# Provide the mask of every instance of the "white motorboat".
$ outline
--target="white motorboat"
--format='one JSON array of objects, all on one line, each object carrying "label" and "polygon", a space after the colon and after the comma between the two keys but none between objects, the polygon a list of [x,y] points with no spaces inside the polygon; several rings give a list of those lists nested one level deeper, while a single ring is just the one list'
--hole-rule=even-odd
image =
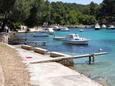
[{"label": "white motorboat", "polygon": [[72,44],[83,45],[88,44],[88,39],[80,37],[79,36],[78,34],[70,34],[66,36],[64,40],[64,43]]},{"label": "white motorboat", "polygon": [[102,28],[107,28],[105,24],[104,25],[103,23]]},{"label": "white motorboat", "polygon": [[56,31],[68,31],[69,29],[70,28],[59,26],[55,26],[54,29]]},{"label": "white motorboat", "polygon": [[85,30],[81,29],[78,31],[82,32]]},{"label": "white motorboat", "polygon": [[54,26],[54,31],[60,31],[61,30],[59,26]]},{"label": "white motorboat", "polygon": [[57,36],[52,39],[56,40],[64,40],[64,37]]},{"label": "white motorboat", "polygon": [[64,27],[60,27],[61,31],[68,31],[69,29],[70,28]]},{"label": "white motorboat", "polygon": [[54,32],[53,28],[46,28],[45,31],[46,32],[50,34],[53,34]]},{"label": "white motorboat", "polygon": [[111,25],[107,28],[111,29],[115,29],[115,26],[113,25]]},{"label": "white motorboat", "polygon": [[101,28],[99,24],[97,23],[96,22],[95,29],[95,30],[99,30]]}]

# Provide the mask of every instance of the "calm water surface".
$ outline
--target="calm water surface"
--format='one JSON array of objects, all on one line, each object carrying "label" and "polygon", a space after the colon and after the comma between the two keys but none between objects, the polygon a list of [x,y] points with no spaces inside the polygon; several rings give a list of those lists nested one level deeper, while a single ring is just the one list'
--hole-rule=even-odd
[{"label": "calm water surface", "polygon": [[63,41],[54,40],[53,37],[55,36],[51,35],[48,37],[32,37],[33,34],[36,35],[40,33],[29,33],[23,34],[23,33],[18,36],[25,37],[26,37],[28,41],[47,41],[47,42],[46,46],[40,46],[40,47],[48,49],[50,51],[56,51],[61,52],[72,55],[84,54],[88,53],[92,53],[96,52],[101,48],[105,51],[109,52],[109,54],[108,55],[100,56],[97,57],[96,60],[95,64],[91,65],[88,65],[87,63],[88,59],[80,59],[74,60],[75,65],[74,66],[75,69],[80,72],[95,80],[99,81],[106,82],[110,85],[108,86],[115,86],[115,30],[100,30],[96,31],[92,29],[83,30],[85,31],[83,32],[79,32],[81,31],[74,29],[69,30],[71,31],[65,32],[55,32],[55,35],[58,36],[66,36],[67,34],[74,33],[78,34],[83,37],[90,39],[89,44],[84,46],[84,45],[79,46],[77,45],[68,45],[63,43]]}]

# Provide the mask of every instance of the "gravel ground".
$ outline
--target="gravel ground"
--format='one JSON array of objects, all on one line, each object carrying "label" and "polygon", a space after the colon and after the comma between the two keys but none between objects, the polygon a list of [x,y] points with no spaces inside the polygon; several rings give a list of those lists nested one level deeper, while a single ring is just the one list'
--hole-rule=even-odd
[{"label": "gravel ground", "polygon": [[0,86],[4,86],[4,82],[5,78],[4,80],[4,75],[1,65],[0,66]]},{"label": "gravel ground", "polygon": [[5,44],[0,43],[0,64],[2,68],[4,76],[5,81],[4,85],[5,83],[5,86],[31,86],[30,83],[29,77],[30,79],[29,74],[25,69],[26,69],[26,68],[24,64],[22,63],[21,59],[18,55],[15,49],[10,48],[10,47]]}]

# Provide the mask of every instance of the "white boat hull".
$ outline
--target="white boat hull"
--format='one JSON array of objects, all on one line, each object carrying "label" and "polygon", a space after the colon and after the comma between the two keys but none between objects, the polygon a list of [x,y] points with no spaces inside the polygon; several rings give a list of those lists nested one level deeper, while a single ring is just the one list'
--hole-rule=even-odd
[{"label": "white boat hull", "polygon": [[69,31],[69,28],[65,27],[55,26],[54,29],[56,31]]},{"label": "white boat hull", "polygon": [[79,45],[87,45],[88,44],[88,40],[76,40],[78,41],[74,40],[64,40],[64,43],[71,44],[72,44],[76,45],[74,44]]},{"label": "white boat hull", "polygon": [[64,37],[55,37],[52,39],[57,40],[64,40]]},{"label": "white boat hull", "polygon": [[99,24],[97,23],[95,26],[95,30],[99,30],[101,28]]}]

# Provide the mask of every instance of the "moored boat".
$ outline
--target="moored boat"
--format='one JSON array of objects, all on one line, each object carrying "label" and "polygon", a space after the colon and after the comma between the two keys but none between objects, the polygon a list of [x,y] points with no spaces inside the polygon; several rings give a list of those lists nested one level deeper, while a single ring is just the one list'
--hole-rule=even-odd
[{"label": "moored boat", "polygon": [[56,40],[64,40],[65,37],[61,37],[57,36],[52,39]]},{"label": "moored boat", "polygon": [[105,24],[104,25],[103,23],[102,28],[105,28],[103,29],[107,28]]},{"label": "moored boat", "polygon": [[60,27],[61,31],[68,31],[69,29],[70,28],[64,27]]},{"label": "moored boat", "polygon": [[88,39],[80,37],[78,34],[71,34],[67,35],[64,39],[64,43],[70,44],[83,45],[88,44]]},{"label": "moored boat", "polygon": [[107,28],[111,29],[115,29],[115,26],[113,25],[111,25]]},{"label": "moored boat", "polygon": [[68,27],[56,26],[54,28],[55,31],[68,31],[70,29]]},{"label": "moored boat", "polygon": [[99,30],[101,28],[99,24],[97,22],[95,25],[95,30]]},{"label": "moored boat", "polygon": [[54,26],[53,30],[54,28],[54,31],[58,31],[62,30],[58,27],[60,26]]},{"label": "moored boat", "polygon": [[82,32],[85,30],[81,29],[78,31]]},{"label": "moored boat", "polygon": [[50,33],[48,34],[53,34],[54,32],[53,28],[45,28],[45,32]]}]

